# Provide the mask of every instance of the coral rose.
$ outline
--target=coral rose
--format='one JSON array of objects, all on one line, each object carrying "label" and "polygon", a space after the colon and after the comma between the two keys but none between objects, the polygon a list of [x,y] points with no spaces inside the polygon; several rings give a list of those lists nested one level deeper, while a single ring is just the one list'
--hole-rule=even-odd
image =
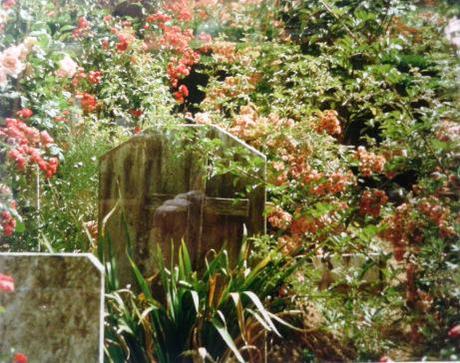
[{"label": "coral rose", "polygon": [[33,115],[33,111],[27,108],[23,108],[25,109],[22,109],[17,112],[17,116],[23,119],[27,119],[31,117]]}]

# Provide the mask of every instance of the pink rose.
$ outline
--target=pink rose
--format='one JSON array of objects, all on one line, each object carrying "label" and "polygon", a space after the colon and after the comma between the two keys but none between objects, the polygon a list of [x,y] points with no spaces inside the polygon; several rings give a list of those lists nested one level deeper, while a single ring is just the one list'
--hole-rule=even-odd
[{"label": "pink rose", "polygon": [[78,69],[78,64],[74,61],[67,55],[65,55],[65,56],[59,63],[59,68],[56,73],[57,76],[63,78],[70,78],[74,76]]},{"label": "pink rose", "polygon": [[14,279],[10,276],[4,275],[0,273],[0,291],[7,292],[13,292],[15,288],[14,287]]},{"label": "pink rose", "polygon": [[0,65],[5,73],[15,78],[17,78],[21,72],[25,70],[25,64],[21,60],[24,56],[24,50],[22,46],[13,46],[6,49],[0,54]]}]

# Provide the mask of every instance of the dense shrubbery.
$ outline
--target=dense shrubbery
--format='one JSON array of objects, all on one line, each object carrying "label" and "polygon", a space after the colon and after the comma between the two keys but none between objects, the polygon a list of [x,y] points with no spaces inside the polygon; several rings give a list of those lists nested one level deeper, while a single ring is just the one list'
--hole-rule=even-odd
[{"label": "dense shrubbery", "polygon": [[[5,164],[1,189],[2,250],[94,250],[98,156],[125,138],[143,130],[181,122],[185,116],[197,123],[215,123],[226,129],[268,155],[269,235],[255,239],[252,261],[270,252],[284,259],[303,257],[296,273],[286,278],[278,295],[295,303],[306,298],[322,316],[319,331],[354,349],[354,359],[375,360],[386,354],[398,359],[459,359],[457,327],[460,323],[459,222],[459,158],[458,59],[442,33],[449,16],[460,14],[460,9],[449,2],[365,1],[274,1],[249,0],[236,2],[177,0],[146,6],[141,18],[113,17],[105,4],[52,4],[45,1],[23,1],[4,1],[1,22],[0,102],[5,125],[1,132]],[[140,329],[141,316],[134,314],[138,298],[129,292],[113,292],[111,302],[122,302],[121,296],[133,296],[127,303],[133,329]],[[340,256],[348,254],[364,256],[364,263],[344,269]],[[305,355],[329,359],[306,337]],[[314,264],[319,260],[334,260],[333,279],[325,281],[324,265]],[[378,265],[381,277],[374,282],[364,278],[366,271]],[[164,354],[161,347],[148,352],[138,339],[139,354]],[[264,300],[263,286],[251,287]],[[226,354],[206,347],[216,358]],[[113,318],[112,324],[127,324],[123,319]],[[202,347],[188,344],[184,350]]]}]

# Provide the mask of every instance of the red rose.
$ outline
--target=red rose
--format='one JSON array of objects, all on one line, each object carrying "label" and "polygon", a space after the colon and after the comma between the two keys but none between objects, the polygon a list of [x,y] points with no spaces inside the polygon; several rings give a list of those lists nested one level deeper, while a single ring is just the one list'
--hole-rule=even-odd
[{"label": "red rose", "polygon": [[123,52],[126,51],[129,45],[129,44],[125,36],[121,34],[117,36],[119,37],[118,38],[119,42],[116,46],[116,47],[119,52]]},{"label": "red rose", "polygon": [[188,97],[189,95],[189,91],[187,87],[188,86],[182,85],[180,86],[179,86],[178,90],[184,97]]},{"label": "red rose", "polygon": [[97,103],[96,97],[92,95],[87,93],[84,93],[79,95],[76,97],[80,98],[81,106],[84,112],[89,113],[96,111]]}]

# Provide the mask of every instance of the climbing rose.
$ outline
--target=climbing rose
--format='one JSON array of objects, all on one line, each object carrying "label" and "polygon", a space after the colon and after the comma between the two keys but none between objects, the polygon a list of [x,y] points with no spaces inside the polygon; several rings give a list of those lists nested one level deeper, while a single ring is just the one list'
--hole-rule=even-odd
[{"label": "climbing rose", "polygon": [[5,275],[0,273],[0,291],[7,292],[7,293],[14,292],[14,279],[10,276]]},{"label": "climbing rose", "polygon": [[[53,158],[47,160],[43,157],[46,151],[54,142],[51,136],[45,131],[40,132],[37,128],[27,126],[23,121],[17,119],[7,118],[5,127],[0,129],[0,138],[4,139],[11,147],[7,154],[8,159],[13,162],[20,171],[25,171],[27,166],[35,164],[43,171],[48,178],[56,173],[58,165],[57,159]],[[4,228],[4,234],[7,232]]]}]

